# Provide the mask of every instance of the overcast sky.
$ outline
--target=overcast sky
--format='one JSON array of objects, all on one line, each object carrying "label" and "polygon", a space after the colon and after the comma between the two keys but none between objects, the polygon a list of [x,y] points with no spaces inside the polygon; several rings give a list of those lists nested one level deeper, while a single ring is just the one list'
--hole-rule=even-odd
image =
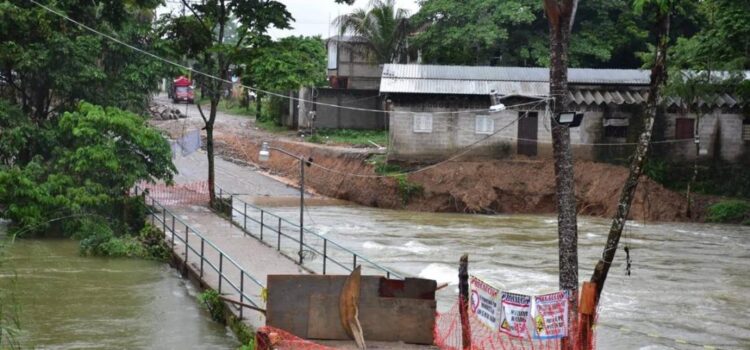
[{"label": "overcast sky", "polygon": [[[328,26],[330,22],[339,15],[348,13],[358,8],[366,8],[371,0],[356,0],[352,6],[338,4],[333,0],[278,0],[287,6],[287,10],[291,13],[296,22],[291,23],[293,29],[280,31],[282,30],[273,29],[269,30],[270,35],[275,38],[284,37],[292,35],[319,35],[324,38],[336,34],[336,29]],[[411,15],[418,10],[418,6],[415,0],[396,0],[398,7],[409,10]],[[179,1],[167,0],[168,7],[174,9],[179,9]],[[163,8],[158,11],[160,13],[168,12],[168,8]]]},{"label": "overcast sky", "polygon": [[[320,35],[324,38],[336,34],[336,29],[332,27],[329,28],[329,23],[339,15],[349,13],[355,9],[367,7],[369,0],[356,0],[353,6],[338,4],[333,0],[279,0],[286,5],[288,10],[296,20],[292,25],[294,29],[281,31],[274,29],[268,32],[275,38],[293,35]],[[396,0],[398,7],[409,10],[411,15],[418,10],[418,6],[414,0]]]}]

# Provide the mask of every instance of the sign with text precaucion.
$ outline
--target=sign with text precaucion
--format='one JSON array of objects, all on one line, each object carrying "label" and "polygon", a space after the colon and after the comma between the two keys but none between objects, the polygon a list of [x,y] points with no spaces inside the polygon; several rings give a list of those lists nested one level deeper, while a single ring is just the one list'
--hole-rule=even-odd
[{"label": "sign with text precaucion", "polygon": [[501,308],[499,322],[500,322],[499,329],[500,331],[512,336],[521,337],[525,337],[527,334],[527,322],[529,315],[531,300],[530,296],[506,292],[502,292],[501,297]]},{"label": "sign with text precaucion", "polygon": [[481,280],[471,275],[470,280],[470,300],[469,311],[486,326],[493,330],[497,329],[498,326],[499,300],[500,291]]},{"label": "sign with text precaucion", "polygon": [[566,336],[568,327],[568,292],[564,291],[543,295],[535,296],[532,314],[534,322],[534,330],[533,334],[535,339],[558,339]]}]

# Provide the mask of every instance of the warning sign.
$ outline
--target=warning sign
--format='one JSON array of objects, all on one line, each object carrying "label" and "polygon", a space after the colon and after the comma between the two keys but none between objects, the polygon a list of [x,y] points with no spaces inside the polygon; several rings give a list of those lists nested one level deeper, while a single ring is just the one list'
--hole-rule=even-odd
[{"label": "warning sign", "polygon": [[482,323],[491,329],[497,329],[498,325],[498,319],[499,297],[500,291],[481,280],[471,275],[470,280],[470,297],[469,304],[470,312],[474,314]]},{"label": "warning sign", "polygon": [[533,334],[535,339],[554,339],[561,338],[567,335],[568,323],[568,293],[565,291],[558,292],[534,297],[534,304],[532,312],[532,316],[534,321],[534,332]]},{"label": "warning sign", "polygon": [[517,294],[506,292],[501,292],[501,308],[499,320],[500,323],[499,330],[512,336],[523,337],[527,336],[527,321],[529,316],[531,297],[526,295]]}]

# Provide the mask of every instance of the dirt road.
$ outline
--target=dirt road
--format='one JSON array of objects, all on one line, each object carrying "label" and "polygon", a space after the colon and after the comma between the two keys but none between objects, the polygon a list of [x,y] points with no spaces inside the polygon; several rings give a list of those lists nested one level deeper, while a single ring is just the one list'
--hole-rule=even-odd
[{"label": "dirt road", "polygon": [[[272,134],[256,128],[254,122],[247,118],[221,113],[217,119],[215,139],[217,155],[259,165],[258,154],[260,141],[271,140],[288,151],[314,158],[315,165],[306,171],[306,186],[323,195],[374,207],[442,212],[547,214],[555,212],[554,170],[551,161],[543,159],[511,159],[493,160],[456,159],[422,171],[398,177],[378,175],[370,158],[378,150],[326,146],[299,142],[292,133],[286,135]],[[577,202],[579,215],[610,217],[615,213],[620,189],[629,170],[625,167],[579,160],[575,165]],[[658,221],[701,221],[703,211],[710,199],[696,196],[697,218],[686,217],[687,201],[683,195],[667,189],[644,176],[635,197],[631,211],[631,218]],[[271,157],[270,161],[261,164],[263,169],[296,183],[299,175],[298,160],[290,157]],[[154,121],[154,125],[169,132],[173,136],[179,136],[186,130],[203,126],[195,106],[187,106],[188,120]]]}]

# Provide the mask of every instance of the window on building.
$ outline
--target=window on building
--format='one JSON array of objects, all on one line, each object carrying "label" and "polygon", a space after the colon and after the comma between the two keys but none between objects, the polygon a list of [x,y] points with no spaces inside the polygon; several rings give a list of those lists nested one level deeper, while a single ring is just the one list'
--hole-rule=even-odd
[{"label": "window on building", "polygon": [[627,136],[627,126],[605,126],[604,129],[604,136],[608,138],[626,138]]},{"label": "window on building", "polygon": [[629,124],[629,119],[625,118],[603,118],[604,133],[604,137],[609,138],[626,138]]},{"label": "window on building", "polygon": [[746,117],[743,121],[742,138],[745,141],[750,141],[750,117]]},{"label": "window on building", "polygon": [[675,139],[690,139],[694,138],[694,119],[688,118],[676,118],[675,127]]},{"label": "window on building", "polygon": [[329,41],[328,46],[328,61],[327,68],[330,69],[337,69],[338,57],[338,43],[335,41]]},{"label": "window on building", "polygon": [[432,133],[432,114],[426,113],[418,113],[413,115],[413,132],[418,133]]},{"label": "window on building", "polygon": [[492,134],[494,131],[494,120],[487,115],[477,115],[475,118],[475,134]]}]

